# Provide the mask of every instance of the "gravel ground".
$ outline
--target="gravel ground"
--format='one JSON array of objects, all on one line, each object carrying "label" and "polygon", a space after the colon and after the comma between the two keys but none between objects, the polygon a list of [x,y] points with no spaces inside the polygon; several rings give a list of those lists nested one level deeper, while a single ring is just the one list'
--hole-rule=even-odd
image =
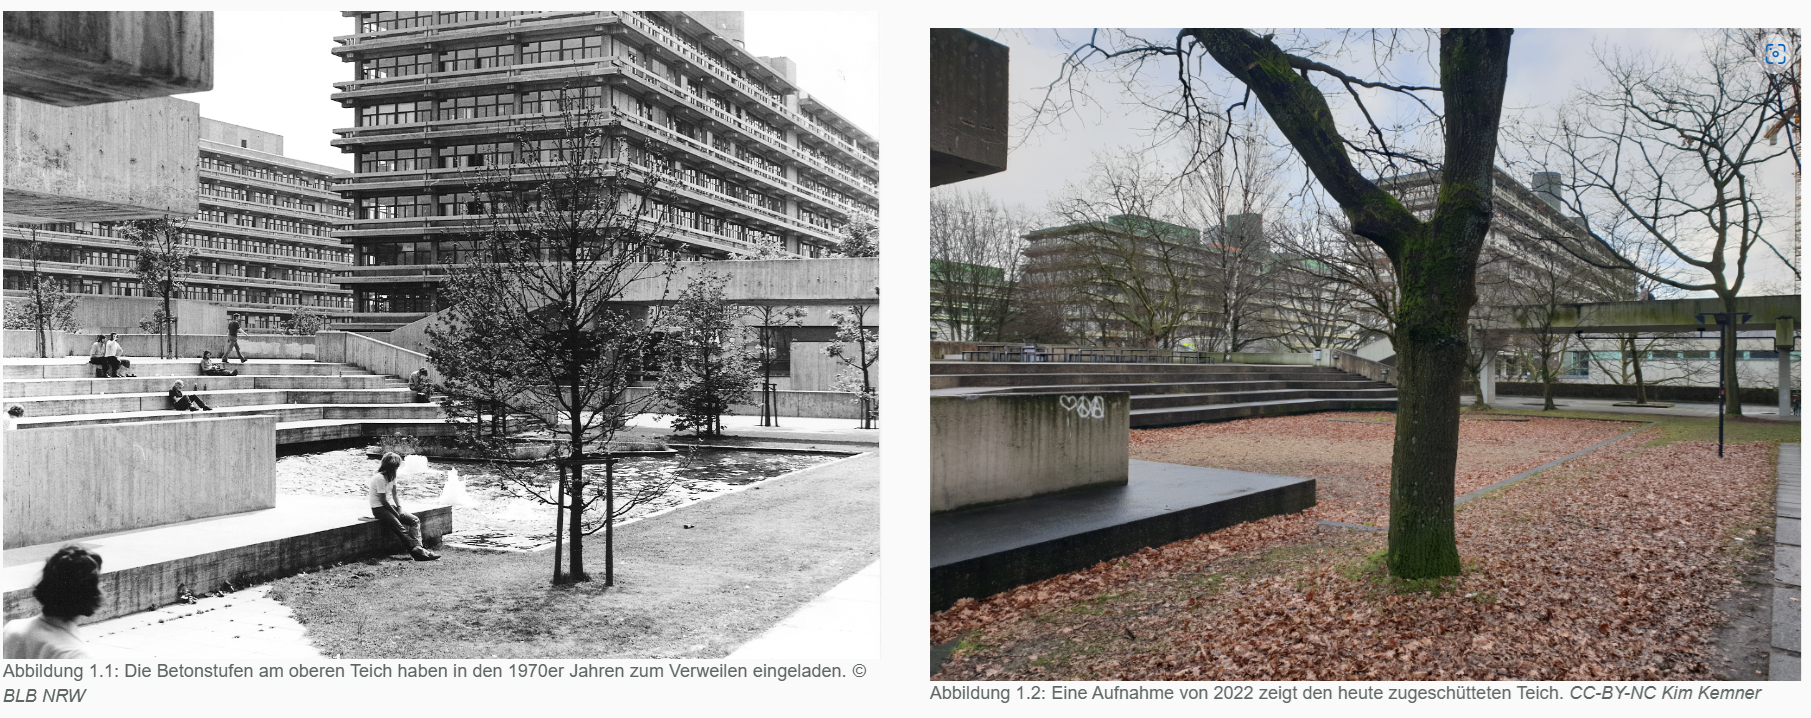
[{"label": "gravel ground", "polygon": [[[1390,468],[1395,429],[1393,413],[1330,412],[1315,414],[1261,418],[1131,432],[1131,458],[1152,461],[1312,478],[1317,479],[1317,502],[1313,518],[1374,525],[1387,524]],[[1538,417],[1526,422],[1468,418],[1461,423],[1455,497],[1609,439],[1640,424]]]},{"label": "gravel ground", "polygon": [[[482,547],[528,549],[553,541],[553,507],[507,490],[498,476],[479,464],[463,462],[429,462],[423,471],[407,463],[399,474],[398,493],[406,507],[415,504],[441,503],[449,476],[455,470],[471,503],[456,507],[455,532],[443,538],[449,543]],[[634,457],[621,460],[616,470],[620,481],[635,481],[638,477],[659,475],[676,479],[667,493],[624,517],[625,521],[736,491],[754,483],[839,458],[834,455],[705,450],[692,457]],[[378,462],[368,457],[365,447],[279,457],[276,468],[278,494],[326,496],[348,495],[362,496]]]}]

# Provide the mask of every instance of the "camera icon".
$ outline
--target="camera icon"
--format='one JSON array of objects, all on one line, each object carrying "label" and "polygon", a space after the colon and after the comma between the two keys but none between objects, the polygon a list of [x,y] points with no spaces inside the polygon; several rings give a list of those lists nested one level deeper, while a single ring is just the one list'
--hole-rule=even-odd
[{"label": "camera icon", "polygon": [[1788,47],[1782,43],[1769,43],[1764,46],[1763,59],[1764,63],[1770,65],[1784,65],[1788,62],[1789,52]]}]

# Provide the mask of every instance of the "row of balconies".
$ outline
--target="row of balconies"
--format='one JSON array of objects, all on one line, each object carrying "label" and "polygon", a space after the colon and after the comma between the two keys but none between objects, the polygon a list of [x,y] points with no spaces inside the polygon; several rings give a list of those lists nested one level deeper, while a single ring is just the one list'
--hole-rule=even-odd
[{"label": "row of balconies", "polygon": [[[319,269],[342,270],[350,266],[350,262],[290,255],[236,250],[188,244],[197,256],[245,261],[254,261],[258,263]],[[47,231],[39,230],[38,240],[50,243],[132,251],[137,249],[128,239],[98,235]],[[24,241],[26,234],[11,226],[6,228],[6,238],[10,241]],[[336,240],[328,238],[310,238],[339,250],[347,249]],[[190,220],[190,226],[197,229],[204,224],[212,227],[221,225]]]},{"label": "row of balconies", "polygon": [[[310,282],[191,272],[183,272],[182,279],[185,283],[262,288],[284,288],[331,294],[338,294],[346,291],[335,287],[338,277],[322,282]],[[138,281],[138,276],[132,268],[80,263],[39,261],[39,271],[46,273]],[[13,258],[5,258],[4,263],[10,273],[28,271],[27,263]]]},{"label": "row of balconies", "polygon": [[[199,176],[224,182],[271,191],[295,194],[322,200],[328,203],[343,203],[343,199],[329,188],[318,188],[243,173],[224,171],[201,165],[199,169]],[[331,185],[331,178],[327,178],[327,182]]]},{"label": "row of balconies", "polygon": [[[592,12],[574,18],[572,13],[546,13],[465,23],[455,26],[430,26],[337,37],[345,49],[336,49],[336,54],[344,55],[356,48],[366,50],[428,42],[444,43],[497,35],[493,25],[508,25],[511,29],[581,27],[612,17],[667,51],[669,58],[683,59],[717,81],[780,118],[784,118],[821,143],[838,149],[866,168],[878,170],[877,150],[842,139],[836,132],[808,114],[787,106],[784,96],[753,84],[695,49],[688,43],[635,12]],[[513,82],[531,80],[533,76],[519,77],[522,66],[427,73],[403,77],[343,82],[334,85],[350,92],[334,96],[340,99],[364,88],[433,83],[437,80],[505,76]],[[567,61],[554,66],[582,65],[587,61]]]}]

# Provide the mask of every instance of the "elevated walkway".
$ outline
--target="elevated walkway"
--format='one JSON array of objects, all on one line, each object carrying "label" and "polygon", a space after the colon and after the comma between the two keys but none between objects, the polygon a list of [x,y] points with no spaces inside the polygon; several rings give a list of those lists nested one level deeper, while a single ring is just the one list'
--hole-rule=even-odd
[{"label": "elevated walkway", "polygon": [[1139,428],[1333,410],[1394,410],[1397,394],[1395,387],[1328,367],[1301,365],[1218,364],[1192,365],[1082,363],[956,362],[931,362],[932,394],[1015,393],[1058,393],[1078,391],[1124,391],[1131,394],[1131,427]]},{"label": "elevated walkway", "polygon": [[[30,591],[42,575],[43,562],[63,545],[78,544],[102,555],[105,604],[89,621],[98,621],[165,606],[223,588],[237,588],[345,561],[402,553],[396,539],[372,519],[364,497],[278,496],[275,508],[62,541],[5,549],[0,584],[4,589],[6,619],[33,615],[38,611]],[[424,540],[432,546],[453,529],[451,507],[426,507],[404,504],[424,523]]]},{"label": "elevated walkway", "polygon": [[[196,360],[135,359],[132,370],[138,378],[93,378],[93,367],[82,357],[49,359],[7,359],[4,384],[0,386],[0,401],[25,408],[25,417],[16,421],[18,429],[171,420],[200,416],[274,415],[279,445],[393,433],[433,435],[449,432],[439,405],[414,402],[405,380],[375,374],[350,364],[285,359],[257,360],[229,365],[241,373],[235,377],[199,376]],[[200,395],[215,411],[198,414],[170,409],[167,392],[176,379],[184,380],[186,391]]]}]

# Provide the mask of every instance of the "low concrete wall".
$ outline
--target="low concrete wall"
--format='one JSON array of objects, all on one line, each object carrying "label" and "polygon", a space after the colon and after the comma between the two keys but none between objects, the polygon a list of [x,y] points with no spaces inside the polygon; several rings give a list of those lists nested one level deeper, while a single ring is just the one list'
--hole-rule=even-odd
[{"label": "low concrete wall", "polygon": [[[791,372],[789,389],[815,392],[830,391],[840,373],[850,369],[842,360],[828,355],[824,350],[834,342],[791,342]],[[878,362],[869,368],[870,380],[878,387],[881,375],[881,366]],[[859,349],[858,345],[849,343],[844,345],[847,356],[856,357]]]},{"label": "low concrete wall", "polygon": [[40,222],[63,221],[114,221],[145,218],[193,216],[198,211],[197,150],[199,139],[199,104],[170,97],[113,102],[79,107],[59,107],[9,96],[4,99],[4,200],[9,221]]},{"label": "low concrete wall", "polygon": [[[240,347],[245,357],[255,359],[316,359],[315,339],[311,336],[289,335],[253,335],[241,334]],[[203,351],[213,352],[217,358],[225,348],[227,337],[223,331],[218,334],[176,334],[177,358],[198,358]],[[50,357],[87,356],[97,334],[74,334],[52,333]],[[122,333],[118,337],[124,357],[158,357],[160,337],[154,334]],[[26,330],[6,330],[6,357],[36,357],[34,332]]]},{"label": "low concrete wall", "polygon": [[[63,357],[75,355],[85,355],[89,346],[93,340],[91,335],[78,335],[52,331],[46,334],[47,347],[46,357]],[[4,330],[4,357],[37,357],[37,339],[35,330]]]},{"label": "low concrete wall", "polygon": [[[101,575],[104,604],[88,621],[105,620],[180,602],[185,592],[196,594],[217,590],[237,590],[258,583],[352,560],[398,553],[397,540],[374,520],[353,522],[336,528],[164,562],[109,571]],[[441,537],[453,530],[452,507],[442,506],[412,511],[421,520],[424,544],[438,547]],[[6,620],[34,615],[40,611],[29,587],[4,594]]]},{"label": "low concrete wall", "polygon": [[[782,391],[776,391],[777,412],[780,417],[798,417],[860,420],[860,407],[856,395],[841,392],[819,391]],[[752,404],[736,404],[731,406],[732,413],[742,415],[760,415],[760,406]],[[630,398],[641,398],[654,390],[644,387],[631,387],[629,391]],[[760,392],[755,392],[751,394],[757,402]]]},{"label": "low concrete wall", "polygon": [[1087,392],[1068,394],[935,396],[931,398],[931,511],[938,512],[1092,486],[1124,485],[1128,481],[1129,439],[1129,394],[1124,392]]},{"label": "low concrete wall", "polygon": [[1235,352],[1226,355],[1225,363],[1242,364],[1300,365],[1313,365],[1317,363],[1311,353],[1250,352]]},{"label": "low concrete wall", "polygon": [[15,547],[274,507],[275,416],[107,424],[6,431],[4,491],[4,545]]},{"label": "low concrete wall", "polygon": [[426,355],[355,333],[339,331],[322,331],[315,335],[316,359],[323,362],[349,363],[379,374],[407,377],[422,367],[428,367],[431,382],[439,382],[440,378],[437,370],[430,365]]},{"label": "low concrete wall", "polygon": [[1371,380],[1384,382],[1396,387],[1399,378],[1398,373],[1389,371],[1393,368],[1379,362],[1365,358],[1349,350],[1332,350],[1332,366],[1341,371],[1359,375]]}]

